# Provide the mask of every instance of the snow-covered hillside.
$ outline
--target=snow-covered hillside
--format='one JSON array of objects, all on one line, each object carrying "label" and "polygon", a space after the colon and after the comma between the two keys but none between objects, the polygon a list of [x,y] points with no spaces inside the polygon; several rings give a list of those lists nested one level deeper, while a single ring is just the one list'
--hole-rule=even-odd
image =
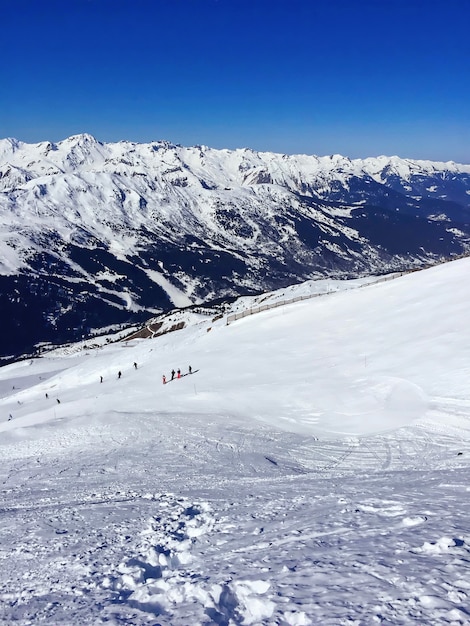
[{"label": "snow-covered hillside", "polygon": [[[470,374],[468,309],[470,259],[462,259],[391,280],[346,290],[328,288],[323,295],[252,315],[226,325],[226,318],[192,317],[192,325],[157,338],[105,345],[98,349],[66,350],[0,368],[0,476],[2,484],[0,539],[0,624],[38,624],[199,624],[275,626],[361,624],[469,624],[469,556]],[[233,304],[233,311],[280,298],[279,294]],[[162,376],[180,368],[184,376],[163,385]],[[298,286],[298,294],[312,294],[311,287]],[[283,297],[294,297],[297,291],[291,288]]]},{"label": "snow-covered hillside", "polygon": [[162,142],[139,144],[128,142],[105,144],[88,135],[76,135],[58,143],[27,144],[11,139],[0,140],[0,302],[6,338],[0,356],[15,355],[31,351],[37,342],[73,340],[97,327],[143,320],[156,312],[221,297],[266,291],[320,276],[353,277],[414,267],[464,253],[469,248],[470,222],[470,166],[384,157],[354,161],[340,156],[324,157],[260,153],[247,149],[218,151],[204,146],[184,147]]}]

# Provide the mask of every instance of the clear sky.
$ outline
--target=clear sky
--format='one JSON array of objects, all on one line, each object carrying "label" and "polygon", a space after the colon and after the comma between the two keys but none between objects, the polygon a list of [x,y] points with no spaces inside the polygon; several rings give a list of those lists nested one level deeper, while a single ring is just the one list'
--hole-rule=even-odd
[{"label": "clear sky", "polygon": [[10,0],[0,0],[0,137],[15,137],[24,141],[60,140],[85,131],[104,141],[129,140],[143,142],[164,139],[185,145],[203,144],[218,148],[247,147],[284,153],[341,154],[351,157],[386,155],[470,163],[470,0]]}]

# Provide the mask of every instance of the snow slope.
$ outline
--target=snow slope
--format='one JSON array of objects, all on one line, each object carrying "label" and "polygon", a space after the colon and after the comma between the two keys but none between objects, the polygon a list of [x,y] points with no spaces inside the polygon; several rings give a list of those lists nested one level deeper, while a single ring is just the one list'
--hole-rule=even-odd
[{"label": "snow slope", "polygon": [[[469,624],[470,505],[468,476],[470,453],[470,330],[467,320],[469,258],[384,282],[327,294],[253,315],[229,324],[201,316],[188,328],[153,339],[106,345],[96,350],[62,352],[0,368],[0,478],[2,482],[0,541],[0,623],[37,624],[295,625],[306,624]],[[180,366],[184,376],[163,386],[161,376]]]}]

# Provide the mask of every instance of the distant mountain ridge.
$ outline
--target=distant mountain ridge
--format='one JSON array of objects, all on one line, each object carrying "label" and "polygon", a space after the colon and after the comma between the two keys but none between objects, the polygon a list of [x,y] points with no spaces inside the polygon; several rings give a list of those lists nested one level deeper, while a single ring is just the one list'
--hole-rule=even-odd
[{"label": "distant mountain ridge", "polygon": [[0,356],[21,354],[42,341],[68,341],[98,326],[145,319],[157,312],[216,298],[270,290],[319,276],[351,277],[416,267],[464,253],[470,249],[470,165],[382,157],[352,160],[338,155],[324,157],[262,153],[248,149],[216,150],[204,146],[182,147],[163,141],[142,144],[130,142],[102,143],[86,133],[55,143],[28,144],[12,139],[0,139],[0,309],[7,335]]}]

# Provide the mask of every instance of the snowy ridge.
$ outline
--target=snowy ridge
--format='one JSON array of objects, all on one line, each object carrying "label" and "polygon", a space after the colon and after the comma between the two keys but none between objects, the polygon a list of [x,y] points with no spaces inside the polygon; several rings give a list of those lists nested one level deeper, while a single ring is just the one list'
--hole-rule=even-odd
[{"label": "snowy ridge", "polygon": [[[345,281],[326,280],[308,281],[301,285],[294,285],[285,290],[279,290],[270,294],[265,294],[262,296],[246,299],[241,298],[236,301],[234,307],[238,312],[229,313],[226,318],[227,324],[251,315],[311,298],[328,294],[338,290],[348,289],[352,289],[382,282],[394,279],[404,275],[404,273],[396,273],[380,277],[373,276],[368,278]],[[249,307],[245,308],[239,305],[247,304],[247,300],[249,301]]]},{"label": "snowy ridge", "polygon": [[[388,157],[384,156],[362,159],[352,159],[339,155],[324,156],[304,155],[285,155],[268,152],[256,152],[250,149],[218,150],[205,146],[185,147],[165,141],[159,141],[146,144],[124,141],[113,143],[101,143],[89,134],[80,134],[57,143],[45,142],[29,144],[12,139],[0,139],[0,161],[4,167],[9,165],[29,171],[35,179],[52,173],[106,171],[111,172],[117,169],[128,175],[138,176],[149,170],[171,173],[179,172],[178,165],[188,172],[192,171],[209,177],[211,183],[222,185],[227,179],[236,184],[246,184],[263,170],[278,184],[301,174],[302,179],[312,183],[317,178],[330,176],[343,181],[352,176],[369,175],[379,182],[386,180],[387,175],[394,174],[409,182],[416,175],[451,174],[470,174],[470,164],[404,159],[396,156]],[[132,171],[136,166],[142,169]],[[6,188],[7,179],[2,184]]]},{"label": "snowy ridge", "polygon": [[[469,614],[469,502],[470,429],[468,284],[469,259],[462,259],[354,290],[336,282],[323,297],[304,300],[241,319],[227,326],[223,316],[217,319],[193,312],[184,330],[151,338],[58,352],[0,367],[0,473],[2,522],[0,529],[0,622],[7,624],[161,624],[283,626],[356,623],[468,625]],[[263,296],[269,302],[312,290],[313,282]],[[180,367],[183,376],[163,385],[161,375]],[[251,307],[253,297],[231,304],[238,311]]]}]

